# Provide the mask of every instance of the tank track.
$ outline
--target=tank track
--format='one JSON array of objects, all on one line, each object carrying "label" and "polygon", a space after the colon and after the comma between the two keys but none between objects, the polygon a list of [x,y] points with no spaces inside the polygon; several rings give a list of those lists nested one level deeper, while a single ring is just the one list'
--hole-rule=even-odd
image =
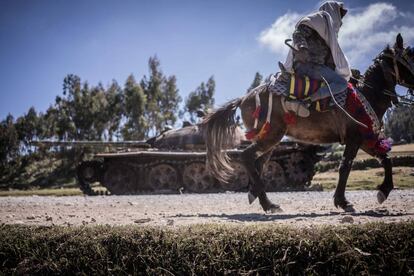
[{"label": "tank track", "polygon": [[77,172],[76,170],[77,178],[80,190],[85,194],[91,196],[105,194],[101,191],[96,191],[92,188],[91,184],[95,182],[100,182],[103,169],[102,166],[102,162],[95,160],[91,161],[82,161],[77,167]]}]

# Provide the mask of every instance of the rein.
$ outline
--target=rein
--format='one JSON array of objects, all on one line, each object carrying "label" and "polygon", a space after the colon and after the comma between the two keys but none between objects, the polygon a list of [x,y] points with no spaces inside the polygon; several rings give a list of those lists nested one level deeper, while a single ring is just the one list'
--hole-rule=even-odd
[{"label": "rein", "polygon": [[406,60],[406,59],[401,56],[406,56],[403,54],[399,54],[393,53],[395,54],[381,53],[382,56],[391,58],[393,61],[394,72],[396,79],[397,84],[401,85],[407,88],[412,89],[414,88],[414,85],[412,85],[405,83],[403,79],[400,78],[399,68],[397,63],[401,64],[408,69],[413,76],[414,76],[414,63]]},{"label": "rein", "polygon": [[[395,82],[394,87],[396,83],[397,84],[405,87],[408,89],[406,95],[400,96],[395,91],[391,91],[387,89],[383,89],[381,92],[385,95],[398,99],[398,104],[410,105],[414,105],[414,100],[409,98],[409,95],[414,96],[413,89],[414,89],[414,85],[408,84],[402,79],[401,80],[398,64],[399,63],[408,69],[410,73],[414,76],[414,63],[410,61],[405,52],[401,54],[397,54],[393,49],[390,49],[393,54],[386,53],[382,52],[381,54],[377,56],[376,60],[379,64],[384,74],[384,79],[388,82],[392,81],[393,82],[387,73],[389,73],[395,77]],[[393,72],[388,64],[384,63],[383,57],[387,57],[392,59],[393,63]],[[355,78],[351,76],[352,79],[368,87],[369,88],[374,89],[373,86],[365,82],[360,79]]]},{"label": "rein", "polygon": [[330,95],[334,103],[337,107],[338,108],[350,119],[355,123],[360,126],[365,127],[363,128],[368,128],[368,126],[361,122],[357,120],[351,115],[343,108],[339,105],[334,96],[331,89],[329,84],[323,76],[321,76],[321,77],[326,84],[330,93]]},{"label": "rein", "polygon": [[[396,93],[386,89],[383,89],[381,92],[385,95],[392,97],[400,98],[398,104],[409,105],[414,105],[414,100],[409,98],[409,94],[412,95],[413,95],[412,89],[407,91],[406,95],[401,95],[403,96],[396,94]],[[359,83],[364,85],[368,87],[369,88],[373,89],[375,88],[366,82],[362,81],[362,80],[351,76],[351,78]]]}]

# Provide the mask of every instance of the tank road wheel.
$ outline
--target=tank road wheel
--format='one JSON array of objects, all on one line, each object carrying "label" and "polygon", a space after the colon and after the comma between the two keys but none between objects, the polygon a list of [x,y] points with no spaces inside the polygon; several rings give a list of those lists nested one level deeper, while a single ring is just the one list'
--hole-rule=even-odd
[{"label": "tank road wheel", "polygon": [[270,160],[265,166],[263,170],[262,177],[262,178],[266,186],[266,191],[277,191],[283,189],[283,188],[286,184],[286,179],[284,171],[280,164],[276,161]]},{"label": "tank road wheel", "polygon": [[172,166],[168,164],[160,164],[155,166],[150,170],[149,175],[149,184],[151,188],[155,191],[166,191],[164,190],[173,191],[178,191],[179,187],[178,178],[178,173],[176,169]]},{"label": "tank road wheel", "polygon": [[302,153],[297,152],[292,154],[285,164],[286,164],[286,171],[288,179],[287,184],[287,188],[302,189],[306,186],[310,186],[310,181],[313,175],[313,167],[308,161]]},{"label": "tank road wheel", "polygon": [[222,184],[222,186],[225,190],[230,191],[236,191],[241,190],[248,187],[250,179],[246,169],[244,165],[240,162],[234,162],[233,166],[234,170],[234,175],[230,182],[228,183]]},{"label": "tank road wheel", "polygon": [[137,183],[138,176],[134,174],[134,170],[123,164],[109,164],[108,168],[105,172],[103,181],[106,188],[113,194],[121,195],[126,194],[134,194],[137,187],[136,183]]},{"label": "tank road wheel", "polygon": [[100,162],[96,161],[85,161],[80,164],[77,172],[79,177],[88,182],[94,182],[99,181],[100,177],[101,169],[102,164]]},{"label": "tank road wheel", "polygon": [[102,167],[102,163],[98,161],[85,161],[79,164],[77,168],[77,177],[79,186],[83,193],[89,195],[95,195],[98,193],[97,192],[93,190],[90,184],[94,182],[101,181]]},{"label": "tank road wheel", "polygon": [[214,182],[214,178],[210,175],[206,168],[205,164],[200,162],[196,162],[190,164],[184,168],[183,175],[183,183],[185,188],[192,192],[205,192],[209,190],[213,187]]}]

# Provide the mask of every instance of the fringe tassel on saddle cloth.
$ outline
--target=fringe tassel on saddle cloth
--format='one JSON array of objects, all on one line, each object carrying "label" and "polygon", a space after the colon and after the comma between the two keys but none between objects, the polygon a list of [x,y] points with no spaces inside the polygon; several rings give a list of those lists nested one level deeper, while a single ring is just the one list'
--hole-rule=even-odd
[{"label": "fringe tassel on saddle cloth", "polygon": [[258,123],[261,116],[260,116],[263,110],[264,111],[261,107],[260,97],[260,93],[266,89],[267,89],[268,84],[264,84],[254,89],[253,93],[255,94],[256,109],[255,110],[252,115],[255,119],[254,126],[254,128],[246,132],[245,137],[249,140],[258,140],[263,139],[267,135],[270,130],[270,124],[271,116],[273,101],[273,93],[269,93],[267,112],[266,119],[265,123],[263,125],[259,131],[258,128]]}]

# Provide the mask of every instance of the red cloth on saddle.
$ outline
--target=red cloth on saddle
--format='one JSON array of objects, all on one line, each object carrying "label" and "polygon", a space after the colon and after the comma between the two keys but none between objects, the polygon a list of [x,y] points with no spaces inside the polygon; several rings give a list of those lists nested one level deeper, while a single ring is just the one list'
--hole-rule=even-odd
[{"label": "red cloth on saddle", "polygon": [[283,118],[286,125],[295,125],[297,122],[297,118],[295,114],[291,112],[286,112],[288,113],[285,113]]},{"label": "red cloth on saddle", "polygon": [[391,143],[386,139],[378,136],[380,134],[375,133],[373,129],[373,122],[371,118],[366,111],[361,100],[358,96],[358,94],[353,86],[349,82],[348,87],[348,94],[345,107],[346,111],[361,123],[365,124],[368,128],[362,126],[358,126],[358,129],[364,140],[363,144],[372,150],[376,154],[384,154],[391,150]]}]

